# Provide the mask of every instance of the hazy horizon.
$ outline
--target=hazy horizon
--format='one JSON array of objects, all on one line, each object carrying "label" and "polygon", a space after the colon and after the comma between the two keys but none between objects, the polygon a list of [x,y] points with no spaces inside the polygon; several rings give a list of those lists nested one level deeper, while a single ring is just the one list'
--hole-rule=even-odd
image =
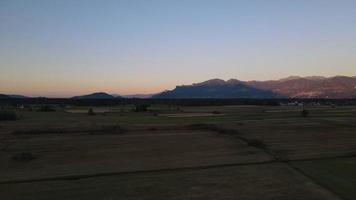
[{"label": "hazy horizon", "polygon": [[[116,96],[116,95],[123,96],[148,95],[152,95],[169,90],[173,90],[176,86],[191,85],[207,81],[214,79],[220,79],[226,81],[230,80],[231,79],[236,79],[242,81],[268,81],[279,80],[294,77],[299,77],[303,78],[312,77],[321,77],[317,75],[304,76],[292,75],[288,76],[275,79],[271,79],[259,80],[256,79],[252,80],[244,80],[232,77],[232,78],[223,79],[218,77],[206,79],[206,80],[192,82],[190,83],[181,83],[173,86],[169,88],[165,88],[159,91],[157,91],[149,93],[126,93],[108,92],[104,90],[90,90],[85,93],[74,93],[71,95],[63,96],[40,95],[42,94],[36,95],[27,95],[23,93],[4,93],[0,92],[0,94],[11,95],[23,95],[29,97],[39,97],[60,98],[68,98],[76,96],[86,95],[96,93],[101,93],[101,92]],[[356,77],[356,76],[339,75],[336,75],[332,76],[321,76],[325,78],[329,78],[341,76],[352,77]]]},{"label": "hazy horizon", "polygon": [[2,0],[0,6],[0,93],[9,94],[20,94],[30,96],[67,97],[101,91],[119,95],[156,93],[168,89],[172,89],[177,85],[190,84],[216,78],[227,80],[233,78],[245,81],[250,80],[267,80],[284,78],[290,76],[356,76],[356,1],[347,0],[337,1],[326,0],[300,1],[197,1],[87,1],[81,0],[75,1],[35,0],[31,1],[19,0]]}]

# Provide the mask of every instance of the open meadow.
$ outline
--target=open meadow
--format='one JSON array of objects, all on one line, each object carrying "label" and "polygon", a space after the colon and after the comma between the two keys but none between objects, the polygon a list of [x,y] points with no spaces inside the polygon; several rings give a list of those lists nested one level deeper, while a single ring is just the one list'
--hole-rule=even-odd
[{"label": "open meadow", "polygon": [[0,199],[155,199],[272,199],[277,200],[296,199],[347,199],[351,200],[356,198],[356,106],[305,106],[308,114],[303,116],[301,106],[252,106],[248,105],[204,106],[185,106],[156,104],[143,111],[135,111],[135,106],[127,104],[114,106],[54,106],[53,110],[42,110],[34,105],[29,108],[15,108],[17,119],[0,121]]}]

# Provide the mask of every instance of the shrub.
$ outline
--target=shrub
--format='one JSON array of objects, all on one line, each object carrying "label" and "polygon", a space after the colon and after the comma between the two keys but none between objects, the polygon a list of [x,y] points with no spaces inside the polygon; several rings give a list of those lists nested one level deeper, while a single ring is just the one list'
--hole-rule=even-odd
[{"label": "shrub", "polygon": [[71,133],[72,131],[70,132],[64,129],[57,129],[50,128],[46,129],[34,129],[18,130],[13,131],[12,134],[17,135],[34,135],[51,134],[56,134]]},{"label": "shrub", "polygon": [[95,113],[92,108],[89,108],[88,111],[87,115],[88,114],[90,116],[96,115],[95,114]]},{"label": "shrub", "polygon": [[17,116],[15,112],[14,111],[6,110],[0,110],[0,121],[11,120],[16,120],[17,118]]},{"label": "shrub", "polygon": [[150,105],[146,104],[136,104],[135,107],[134,111],[137,112],[145,112],[149,109],[147,108],[150,107]]},{"label": "shrub", "polygon": [[266,145],[262,140],[258,139],[251,139],[247,141],[248,145],[251,146],[261,149],[266,149],[267,147]]},{"label": "shrub", "polygon": [[43,105],[36,111],[41,112],[53,112],[56,110],[53,108],[49,105]]},{"label": "shrub", "polygon": [[103,126],[100,128],[96,130],[89,131],[90,134],[121,134],[126,132],[128,131],[119,125],[111,125],[109,126]]},{"label": "shrub", "polygon": [[192,124],[188,125],[188,128],[192,130],[205,130],[214,131],[220,134],[238,134],[240,133],[236,130],[232,129],[227,129],[220,126],[214,124],[210,124],[198,123],[196,124]]},{"label": "shrub", "polygon": [[304,118],[309,116],[309,111],[305,109],[303,109],[301,113],[302,117],[304,117]]},{"label": "shrub", "polygon": [[27,152],[21,152],[23,153],[15,154],[16,155],[12,156],[12,159],[16,161],[20,161],[24,162],[33,160],[34,158],[35,160],[35,156],[31,153]]},{"label": "shrub", "polygon": [[188,128],[194,130],[208,130],[217,131],[218,129],[218,127],[216,125],[212,124],[196,123],[197,124],[192,124],[188,125]]},{"label": "shrub", "polygon": [[159,129],[155,127],[151,127],[147,129],[150,131],[157,131]]}]

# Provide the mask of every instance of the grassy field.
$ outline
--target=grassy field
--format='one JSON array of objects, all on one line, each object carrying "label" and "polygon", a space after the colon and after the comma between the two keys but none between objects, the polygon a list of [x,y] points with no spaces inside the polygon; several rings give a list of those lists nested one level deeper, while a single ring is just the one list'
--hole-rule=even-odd
[{"label": "grassy field", "polygon": [[[130,172],[149,170],[170,169],[222,165],[241,163],[252,163],[268,161],[272,159],[270,156],[251,147],[240,141],[227,136],[222,136],[212,132],[206,131],[157,131],[145,132],[141,131],[119,135],[88,135],[82,134],[76,135],[70,134],[62,135],[52,135],[45,137],[38,136],[19,139],[7,149],[7,155],[2,156],[0,170],[0,179],[4,182],[12,180],[20,180],[41,179],[50,176],[58,177],[91,174]],[[7,162],[11,156],[28,151],[38,158],[24,165],[19,161]]]},{"label": "grassy field", "polygon": [[[40,112],[23,109],[16,110],[18,121],[0,121],[0,199],[278,199],[355,199],[356,193],[355,185],[356,131],[356,107],[348,106],[339,107],[321,106],[305,107],[309,112],[309,117],[301,117],[302,108],[295,106],[194,106],[153,105],[147,112],[133,112],[133,105],[107,107],[82,107],[75,106],[57,107],[55,112]],[[87,115],[89,108],[93,109],[95,115]]]},{"label": "grassy field", "polygon": [[266,165],[259,165],[215,168],[194,170],[164,171],[152,173],[142,173],[93,177],[85,178],[77,180],[65,181],[58,180],[27,183],[9,184],[0,186],[0,191],[5,199],[125,199],[129,200],[144,199],[177,199],[181,200],[186,199],[224,199],[228,200],[241,199],[251,200],[256,199],[279,199],[302,200],[308,199],[319,200],[325,199],[326,200],[339,199],[338,197],[320,187],[309,180],[299,176],[296,172],[281,164],[268,164]]},{"label": "grassy field", "polygon": [[344,198],[351,200],[356,199],[356,158],[339,158],[337,159],[332,159],[316,161],[298,162],[293,162],[294,167],[295,166],[306,174],[314,179],[321,184],[325,185],[326,187],[331,189]]}]

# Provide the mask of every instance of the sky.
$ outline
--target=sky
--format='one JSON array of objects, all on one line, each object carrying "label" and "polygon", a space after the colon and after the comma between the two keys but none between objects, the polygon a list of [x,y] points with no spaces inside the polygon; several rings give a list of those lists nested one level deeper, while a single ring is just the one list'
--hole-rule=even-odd
[{"label": "sky", "polygon": [[20,94],[32,96],[67,97],[101,91],[114,94],[154,93],[173,88],[177,85],[194,83],[214,78],[248,80],[265,80],[282,78],[293,75],[306,76],[314,75],[327,76],[343,75],[356,77],[356,0],[350,0],[220,0],[49,0],[0,0],[0,93],[9,94]]}]

